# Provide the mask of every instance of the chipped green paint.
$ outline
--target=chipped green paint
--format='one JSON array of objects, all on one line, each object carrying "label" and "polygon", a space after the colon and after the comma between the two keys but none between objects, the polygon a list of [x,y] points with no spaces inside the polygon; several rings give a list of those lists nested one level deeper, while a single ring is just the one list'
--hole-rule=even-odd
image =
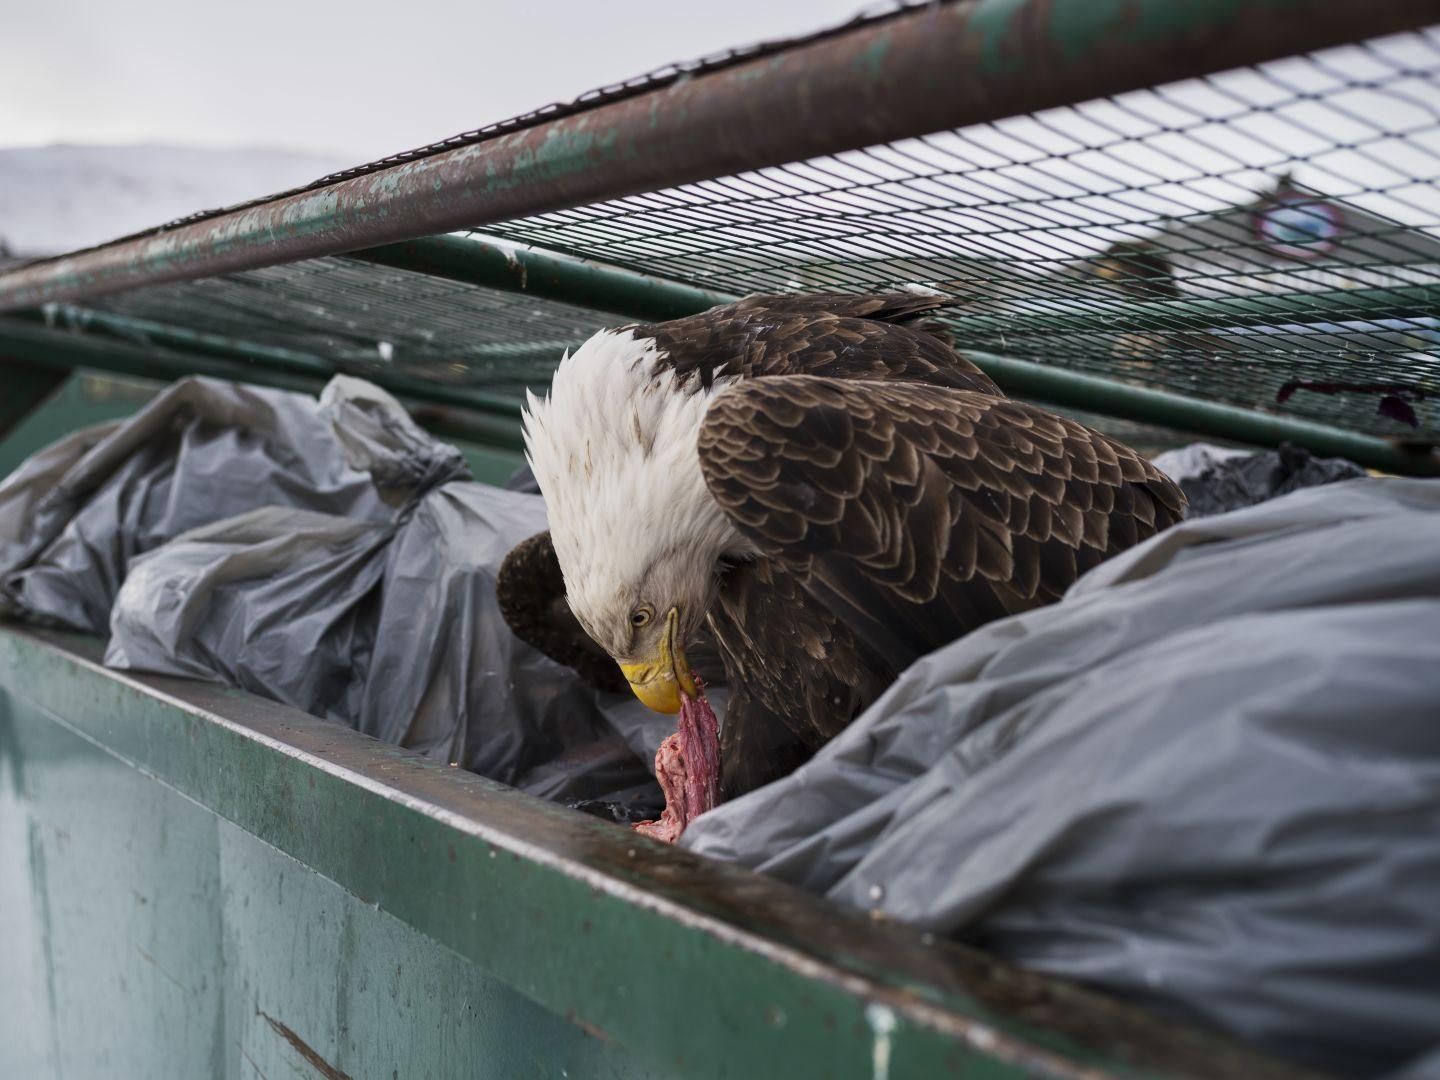
[{"label": "chipped green paint", "polygon": [[656,1080],[673,1076],[521,995],[467,960],[217,814],[109,754],[27,701],[6,694],[0,702],[0,912],[7,944],[0,989],[0,1075],[18,1080],[100,1077],[242,1078],[543,1077]]},{"label": "chipped green paint", "polygon": [[889,39],[881,35],[868,44],[861,53],[858,67],[871,79],[879,79],[883,77],[886,61],[891,48]]},{"label": "chipped green paint", "polygon": [[491,194],[515,190],[540,181],[555,182],[587,173],[603,165],[605,159],[615,153],[620,138],[616,131],[594,132],[585,130],[583,125],[571,125],[562,119],[547,129],[543,142],[536,148],[525,147],[508,158],[502,166],[494,160],[484,161],[484,183],[479,189]]},{"label": "chipped green paint", "polygon": [[975,53],[979,61],[979,70],[989,73],[1010,73],[1023,66],[1024,60],[1012,47],[1015,21],[1032,5],[1031,0],[981,0],[975,6],[971,21],[972,32],[976,40]]},{"label": "chipped green paint", "polygon": [[[981,0],[975,7],[971,24],[979,40],[980,70],[993,74],[1016,72],[1033,59],[1020,51],[1026,29],[1041,25],[1045,39],[1057,59],[1066,64],[1081,63],[1098,50],[1124,44],[1145,49],[1185,35],[1201,35],[1235,27],[1245,15],[1266,7],[1279,12],[1294,11],[1298,19],[1309,5],[1307,0],[1090,0],[1083,3],[1052,2],[1046,10],[1032,0]],[[1044,18],[1035,19],[1037,8]]]},{"label": "chipped green paint", "polygon": [[1203,34],[1232,25],[1245,7],[1262,3],[1280,11],[1303,8],[1306,0],[1170,0],[1166,3],[1135,4],[1133,0],[1092,0],[1086,6],[1055,4],[1048,28],[1050,41],[1067,62],[1077,61],[1108,39],[1118,38],[1141,47],[1177,34]]}]

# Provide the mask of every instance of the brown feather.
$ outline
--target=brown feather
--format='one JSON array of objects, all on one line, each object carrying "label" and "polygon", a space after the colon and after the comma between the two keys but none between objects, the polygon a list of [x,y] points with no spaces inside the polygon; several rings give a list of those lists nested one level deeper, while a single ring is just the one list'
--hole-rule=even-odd
[{"label": "brown feather", "polygon": [[[957,388],[798,375],[743,381],[716,394],[703,424],[699,441],[702,471],[713,495],[762,556],[774,580],[788,573],[804,590],[790,594],[800,609],[819,607],[873,651],[871,672],[881,681],[922,655],[998,617],[1057,600],[1084,570],[1178,519],[1183,499],[1170,481],[1132,451],[1077,423],[1025,404]],[[750,647],[729,657],[734,682],[774,663],[773,657],[793,652],[797,635],[755,625]],[[765,492],[749,486],[745,470],[734,465],[727,447],[759,444],[761,460],[780,462],[778,484]],[[833,708],[808,719],[816,734],[835,723]],[[822,419],[813,425],[796,412],[802,406]],[[766,440],[804,432],[783,445]],[[743,713],[726,723],[749,724]]]}]

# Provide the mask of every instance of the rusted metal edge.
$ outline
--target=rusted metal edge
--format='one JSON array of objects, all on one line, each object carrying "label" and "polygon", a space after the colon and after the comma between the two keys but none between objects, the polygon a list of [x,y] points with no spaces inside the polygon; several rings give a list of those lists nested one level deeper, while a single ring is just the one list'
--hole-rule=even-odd
[{"label": "rusted metal edge", "polygon": [[1438,0],[1384,0],[1339,4],[1329,0],[1130,0],[1126,4],[1078,0],[975,0],[920,9],[535,126],[151,236],[30,265],[0,276],[0,311],[154,283],[183,280],[377,246],[978,123],[1426,25],[1440,18]]},{"label": "rusted metal edge", "polygon": [[690,61],[671,63],[641,75],[590,90],[569,101],[552,102],[537,109],[440,140],[337,171],[293,188],[227,206],[198,211],[82,250],[88,250],[209,219],[286,196],[327,186],[336,182],[477,143],[661,88],[683,79],[696,77],[798,46],[848,32],[862,25],[874,24],[927,4],[960,3],[966,0],[889,0],[888,4],[866,9],[843,23],[827,26],[813,32],[734,47]]},{"label": "rusted metal edge", "polygon": [[[877,923],[777,882],[679,850],[248,694],[198,682],[110,671],[99,664],[99,641],[8,626],[0,629],[0,665],[9,691],[29,697],[69,730],[198,802],[441,943],[560,1014],[582,1016],[636,1052],[664,1054],[697,1035],[665,1022],[702,1008],[726,1011],[728,1030],[754,1012],[755,1029],[735,1032],[724,1062],[682,1070],[694,1075],[754,1071],[779,1038],[837,1042],[842,1020],[860,1037],[884,1038],[894,1077],[960,1074],[981,1060],[1000,1069],[986,1075],[1064,1077],[1241,1075],[1259,1080],[1306,1075],[1214,1036],[1173,1026],[1083,990],[1007,967],[982,955],[893,924]],[[611,988],[642,969],[646,996],[576,1003],[577,985],[593,974]],[[636,953],[640,941],[680,954],[679,967]],[[862,1053],[844,1074],[870,1076],[869,1042]],[[716,981],[696,979],[701,963]]]}]

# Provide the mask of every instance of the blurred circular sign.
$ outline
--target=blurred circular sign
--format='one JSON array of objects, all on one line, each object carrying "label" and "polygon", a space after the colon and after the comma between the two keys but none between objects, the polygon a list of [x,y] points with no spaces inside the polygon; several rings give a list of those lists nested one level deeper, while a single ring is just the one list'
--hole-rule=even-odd
[{"label": "blurred circular sign", "polygon": [[1300,259],[1316,258],[1334,249],[1342,227],[1342,214],[1334,204],[1319,201],[1316,197],[1295,192],[1286,192],[1276,196],[1273,201],[1255,215],[1255,229],[1262,242],[1274,253],[1284,257]]}]

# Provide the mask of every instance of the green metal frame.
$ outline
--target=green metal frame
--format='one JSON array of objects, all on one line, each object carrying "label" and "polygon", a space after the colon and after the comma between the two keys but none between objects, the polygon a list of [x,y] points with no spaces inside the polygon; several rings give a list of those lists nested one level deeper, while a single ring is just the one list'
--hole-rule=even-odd
[{"label": "green metal frame", "polygon": [[455,281],[541,297],[640,320],[662,321],[700,311],[733,299],[723,293],[710,291],[616,267],[537,249],[499,243],[471,235],[429,237],[353,252],[350,258]]},{"label": "green metal frame", "polygon": [[1368,468],[1405,475],[1428,476],[1440,475],[1440,454],[1430,445],[1409,445],[1308,421],[1191,398],[1025,360],[968,350],[965,354],[1009,394],[1062,408],[1073,408],[1252,445],[1273,447],[1289,442],[1322,455],[1343,457]]},{"label": "green metal frame", "polygon": [[1048,301],[1034,311],[964,316],[953,320],[952,326],[961,337],[1024,334],[1028,329],[1043,328],[1047,333],[1070,332],[1146,333],[1155,336],[1203,333],[1207,329],[1285,324],[1289,325],[1426,318],[1440,318],[1440,287],[1431,283],[1401,286],[1318,290],[1313,292],[1264,294],[1218,298],[1153,301],[1116,300],[1111,302],[1096,298],[1063,302]]},{"label": "green metal frame", "polygon": [[[965,351],[1006,393],[1065,409],[1077,409],[1256,446],[1301,445],[1318,454],[1341,456],[1366,467],[1406,475],[1440,475],[1440,453],[1432,446],[1407,444],[1300,419],[1215,403],[984,351]],[[177,348],[147,348],[90,334],[43,327],[23,318],[0,317],[0,352],[30,364],[67,369],[86,366],[163,380],[202,374],[309,391],[344,369],[319,357],[119,315],[79,310],[75,321]],[[518,424],[520,401],[463,386],[447,386],[403,374],[364,370],[363,375],[401,398],[450,408],[421,410],[418,415],[434,432],[514,451],[525,449]],[[683,315],[685,299],[697,310],[730,299],[719,293],[686,298],[683,291],[663,292],[655,303]],[[621,276],[621,284],[608,294],[611,309],[627,315],[624,290],[635,284]],[[548,292],[553,300],[576,301],[563,282]],[[960,342],[977,321],[968,316],[955,321]],[[606,268],[591,266],[585,281],[606,283]],[[465,266],[455,266],[451,274],[465,274]],[[1219,307],[1216,320],[1231,308]],[[502,282],[486,279],[491,288]]]},{"label": "green metal frame", "polygon": [[[198,335],[190,330],[146,323],[145,335],[160,344],[144,346],[91,333],[49,328],[30,319],[0,316],[0,355],[35,367],[61,372],[87,368],[167,381],[195,375],[250,382],[282,389],[313,393],[342,369],[323,360],[213,335]],[[402,375],[365,373],[365,377],[400,397],[422,425],[440,435],[516,452],[524,449],[518,422],[518,401]],[[135,322],[116,317],[115,329]]]},{"label": "green metal frame", "polygon": [[[1415,446],[1278,414],[1224,405],[1030,361],[966,348],[966,354],[1008,393],[1063,408],[1072,408],[1258,446],[1301,445],[1317,453],[1345,457],[1367,467],[1409,475],[1440,475],[1440,456],[1429,446]],[[384,264],[509,291],[534,292],[548,299],[592,306],[632,318],[675,318],[737,299],[725,293],[706,291],[612,267],[531,252],[561,269],[537,278],[512,271],[504,249],[474,238],[433,238],[388,250]],[[1251,325],[1266,318],[1285,317],[1288,322],[1330,322],[1378,317],[1440,317],[1440,288],[1417,286],[1320,291],[1303,294],[1116,304],[1090,301],[1048,306],[1042,315],[1046,325],[1075,331],[1112,330],[1120,316],[1126,325],[1164,326],[1167,319],[1185,319],[1188,333],[1203,319],[1215,328]],[[959,342],[1002,333],[1022,334],[1027,324],[1026,313],[982,316],[962,315],[946,320]],[[509,402],[508,410],[518,412],[519,402]]]},{"label": "green metal frame", "polygon": [[[983,955],[893,924],[879,923],[745,870],[714,863],[248,694],[185,680],[129,676],[100,667],[97,642],[3,628],[0,644],[0,758],[16,755],[12,712],[22,704],[153,782],[177,792],[461,958],[469,969],[513,990],[632,1059],[636,1076],[979,1077],[1240,1076],[1261,1080],[1297,1075],[1220,1039],[1168,1025],[1102,998],[997,964]],[[272,933],[296,941],[324,930],[325,912],[303,909]],[[195,954],[175,957],[171,979],[198,985],[209,954],[197,941]],[[365,1006],[384,1024],[386,979],[377,979]],[[128,889],[114,889],[117,913],[135,908]],[[133,840],[143,852],[154,840],[144,833]],[[126,806],[95,808],[123,816]]]}]

